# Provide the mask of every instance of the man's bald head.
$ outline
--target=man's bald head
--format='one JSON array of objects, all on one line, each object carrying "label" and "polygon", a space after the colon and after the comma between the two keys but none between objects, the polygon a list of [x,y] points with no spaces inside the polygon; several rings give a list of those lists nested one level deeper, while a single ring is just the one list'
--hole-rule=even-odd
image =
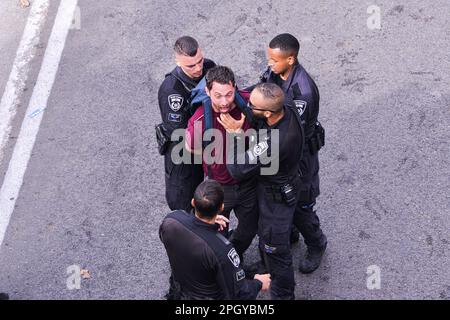
[{"label": "man's bald head", "polygon": [[284,103],[285,97],[283,90],[277,85],[272,83],[261,83],[256,86],[252,92],[252,97],[264,104],[264,109],[270,111],[274,113],[278,113],[282,111]]}]

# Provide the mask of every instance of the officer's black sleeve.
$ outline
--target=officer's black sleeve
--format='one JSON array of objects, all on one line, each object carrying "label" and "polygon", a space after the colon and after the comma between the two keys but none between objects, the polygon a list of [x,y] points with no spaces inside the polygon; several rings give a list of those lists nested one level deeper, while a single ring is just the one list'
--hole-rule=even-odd
[{"label": "officer's black sleeve", "polygon": [[[254,279],[246,279],[244,270],[242,269],[241,265],[236,266],[238,261],[234,260],[236,265],[228,258],[225,262],[218,266],[216,280],[222,290],[225,294],[225,298],[229,300],[255,300],[262,287],[262,283],[258,280]],[[229,244],[227,257],[237,256],[235,249]]]},{"label": "officer's black sleeve", "polygon": [[234,145],[234,149],[227,152],[227,169],[231,176],[235,179],[241,181],[245,180],[259,174],[261,165],[259,162],[252,163],[249,158],[248,152],[252,150],[248,150],[241,154],[238,150],[238,144],[242,142],[245,138],[243,134],[230,134],[230,137],[235,141]]},{"label": "officer's black sleeve", "polygon": [[158,94],[158,100],[161,116],[167,130],[169,136],[172,134],[173,130],[180,127],[180,124],[187,121],[186,116],[184,110],[187,103],[186,99],[174,88],[174,80],[169,77],[167,77],[159,89]]},{"label": "officer's black sleeve", "polygon": [[[238,149],[239,142],[234,143],[234,152],[227,152],[227,170],[234,179],[241,181],[252,177],[261,173],[261,167],[267,167],[271,164],[262,163],[261,158],[268,159],[269,153],[271,156],[271,161],[276,161],[280,162],[280,153],[275,151],[272,155],[271,132],[269,131],[266,139],[259,135],[259,143],[255,144],[250,144],[250,148],[244,152],[240,152]],[[244,134],[232,134],[231,138],[241,142],[244,138],[245,140]]]}]

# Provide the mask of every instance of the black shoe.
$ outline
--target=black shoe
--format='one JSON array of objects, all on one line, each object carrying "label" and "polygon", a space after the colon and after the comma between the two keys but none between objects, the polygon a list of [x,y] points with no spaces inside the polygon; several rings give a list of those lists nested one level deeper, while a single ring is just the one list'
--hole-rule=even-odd
[{"label": "black shoe", "polygon": [[257,262],[250,265],[245,266],[244,264],[243,269],[246,275],[246,278],[251,279],[253,279],[255,274],[264,274],[268,273],[268,271],[264,263],[261,260]]},{"label": "black shoe", "polygon": [[290,243],[291,245],[297,243],[299,241],[300,237],[300,233],[297,228],[295,228],[295,227],[291,229],[290,238]]},{"label": "black shoe", "polygon": [[0,300],[9,300],[9,295],[5,293],[1,293],[0,291]]},{"label": "black shoe", "polygon": [[318,249],[314,248],[308,248],[308,250],[305,258],[299,262],[299,271],[302,273],[306,274],[311,273],[316,270],[319,266],[321,262],[322,258],[327,246],[326,242],[325,244],[322,248]]}]

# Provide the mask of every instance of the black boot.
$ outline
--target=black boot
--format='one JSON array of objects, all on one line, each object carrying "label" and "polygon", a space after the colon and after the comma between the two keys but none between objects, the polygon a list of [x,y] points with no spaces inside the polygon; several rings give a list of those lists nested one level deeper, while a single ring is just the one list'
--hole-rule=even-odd
[{"label": "black boot", "polygon": [[327,246],[327,244],[325,241],[325,245],[321,248],[308,248],[307,253],[304,259],[300,260],[299,267],[299,271],[302,273],[306,274],[311,273],[316,270],[319,266],[321,262],[322,258]]},{"label": "black boot", "polygon": [[0,291],[0,300],[9,300],[9,295],[5,293],[1,293]]}]

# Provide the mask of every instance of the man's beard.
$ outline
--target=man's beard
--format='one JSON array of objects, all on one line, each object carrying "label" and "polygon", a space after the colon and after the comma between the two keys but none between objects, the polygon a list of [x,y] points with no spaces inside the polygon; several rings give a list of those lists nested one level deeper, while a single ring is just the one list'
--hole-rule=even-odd
[{"label": "man's beard", "polygon": [[264,115],[262,114],[260,114],[252,113],[254,118],[259,121],[262,121],[266,119]]}]

